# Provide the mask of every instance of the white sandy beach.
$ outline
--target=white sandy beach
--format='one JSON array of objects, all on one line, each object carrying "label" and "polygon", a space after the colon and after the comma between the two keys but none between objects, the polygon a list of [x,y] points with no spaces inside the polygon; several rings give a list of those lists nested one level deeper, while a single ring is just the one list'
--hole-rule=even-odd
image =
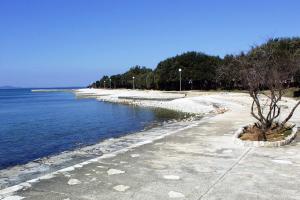
[{"label": "white sandy beach", "polygon": [[[186,91],[181,92],[173,91],[165,91],[143,90],[112,89],[79,89],[74,92],[79,96],[90,96],[96,98],[100,101],[104,101],[116,103],[122,103],[141,106],[159,108],[163,108],[182,112],[198,114],[202,115],[210,113],[222,113],[226,111],[230,111],[238,116],[239,112],[244,109],[250,111],[251,99],[248,93],[222,92],[208,92]],[[283,118],[296,102],[296,100],[289,98],[283,98],[280,104],[282,105],[283,111],[279,119]],[[291,121],[298,121],[295,119],[300,119],[296,111]],[[163,100],[165,99],[173,99],[171,100]]]},{"label": "white sandy beach", "polygon": [[[104,101],[116,103],[121,103],[141,106],[168,109],[188,113],[198,114],[203,115],[212,112],[221,112],[228,107],[239,106],[233,101],[232,97],[236,96],[240,96],[240,94],[230,94],[234,96],[227,97],[227,93],[219,93],[221,94],[202,92],[198,93],[194,92],[167,92],[148,90],[136,90],[116,89],[112,90],[98,89],[80,89],[76,91],[76,95],[81,96],[91,96],[96,98],[100,101]],[[243,101],[248,101],[247,97],[245,100]]]}]

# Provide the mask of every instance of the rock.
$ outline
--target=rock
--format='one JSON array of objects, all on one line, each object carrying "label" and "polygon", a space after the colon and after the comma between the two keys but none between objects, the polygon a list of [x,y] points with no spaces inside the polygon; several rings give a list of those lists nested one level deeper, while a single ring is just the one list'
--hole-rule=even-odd
[{"label": "rock", "polygon": [[69,185],[73,185],[82,184],[80,183],[82,182],[77,179],[70,179],[68,182]]},{"label": "rock", "polygon": [[[90,181],[92,182],[97,180],[98,179],[94,177],[94,179],[93,177]],[[101,182],[100,180],[99,182]]]},{"label": "rock", "polygon": [[233,151],[229,149],[225,150],[223,150],[222,153],[229,154],[227,153],[232,153]]},{"label": "rock", "polygon": [[141,156],[138,154],[131,154],[131,157],[134,158]]},{"label": "rock", "polygon": [[122,174],[126,172],[121,170],[115,169],[109,169],[107,172],[108,176],[109,175]]},{"label": "rock", "polygon": [[173,175],[164,175],[163,177],[164,179],[173,180],[178,180],[181,178],[179,176]]},{"label": "rock", "polygon": [[4,198],[3,200],[19,200],[24,199],[24,197],[18,196],[12,195],[14,196],[9,196]]},{"label": "rock", "polygon": [[185,196],[181,193],[173,191],[170,191],[168,194],[169,198],[184,198]]},{"label": "rock", "polygon": [[112,188],[115,190],[121,192],[123,192],[130,188],[129,186],[122,185],[118,185]]},{"label": "rock", "polygon": [[291,161],[287,160],[273,160],[271,161],[277,163],[282,164],[293,164]]}]

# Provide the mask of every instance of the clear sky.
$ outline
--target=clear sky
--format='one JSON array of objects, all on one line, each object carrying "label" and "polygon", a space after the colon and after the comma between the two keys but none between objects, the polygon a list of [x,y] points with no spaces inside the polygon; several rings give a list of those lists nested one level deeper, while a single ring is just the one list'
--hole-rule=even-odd
[{"label": "clear sky", "polygon": [[205,0],[81,0],[0,0],[0,85],[8,85],[30,87],[85,86],[105,74],[109,75],[124,72],[130,67],[137,64],[154,68],[158,62],[168,57],[188,51],[201,51],[209,54],[222,56],[248,50],[251,45],[260,44],[271,37],[300,36],[300,0],[294,0]]}]

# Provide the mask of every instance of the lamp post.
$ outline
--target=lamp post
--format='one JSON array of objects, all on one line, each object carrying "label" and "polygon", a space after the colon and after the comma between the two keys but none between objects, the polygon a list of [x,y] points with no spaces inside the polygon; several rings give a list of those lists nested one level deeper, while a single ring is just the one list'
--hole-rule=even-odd
[{"label": "lamp post", "polygon": [[105,86],[106,82],[105,80],[104,83],[104,90],[106,86],[106,84]]},{"label": "lamp post", "polygon": [[189,81],[189,82],[191,90],[193,89],[193,82],[191,78]]},{"label": "lamp post", "polygon": [[110,90],[112,88],[111,85],[111,78],[109,79],[110,83]]},{"label": "lamp post", "polygon": [[181,85],[181,73],[182,69],[180,68],[177,70],[179,71],[180,85],[180,92],[182,88]]},{"label": "lamp post", "polygon": [[135,77],[133,75],[132,80],[133,78],[133,91],[135,88],[135,82],[134,84]]}]

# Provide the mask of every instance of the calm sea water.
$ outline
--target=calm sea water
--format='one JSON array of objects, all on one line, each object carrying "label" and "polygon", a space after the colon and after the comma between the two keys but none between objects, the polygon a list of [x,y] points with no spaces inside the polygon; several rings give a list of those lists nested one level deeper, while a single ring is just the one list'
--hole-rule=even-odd
[{"label": "calm sea water", "polygon": [[93,99],[77,99],[73,93],[65,92],[31,92],[31,89],[12,89],[10,90],[0,90],[0,169],[19,164],[24,164],[35,159],[59,153],[67,150],[71,150],[79,147],[94,144],[108,138],[116,137],[141,130],[155,121],[158,122],[166,120],[169,116],[160,114],[150,109],[100,102]]}]

